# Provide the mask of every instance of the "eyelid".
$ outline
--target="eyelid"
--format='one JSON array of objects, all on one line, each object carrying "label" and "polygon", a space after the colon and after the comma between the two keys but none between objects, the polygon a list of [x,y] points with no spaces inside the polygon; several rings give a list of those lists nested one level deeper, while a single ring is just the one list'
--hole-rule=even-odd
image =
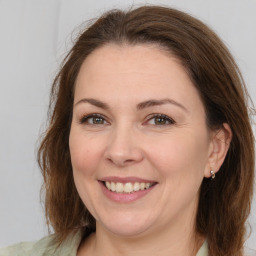
[{"label": "eyelid", "polygon": [[[104,121],[105,122],[109,123],[107,119],[104,115],[97,113],[90,113],[92,114],[87,114],[83,115],[80,119],[79,117],[79,123],[81,124],[85,124],[88,119],[91,118],[95,117],[102,118]],[[88,125],[105,125],[103,124],[91,124],[87,122]]]},{"label": "eyelid", "polygon": [[[106,125],[106,123],[110,123],[106,117],[102,114],[96,113],[91,113],[89,114],[84,114],[80,119],[79,117],[79,122],[80,124],[93,125]],[[157,113],[153,113],[149,115],[148,115],[145,122],[143,122],[143,125],[148,123],[151,120],[155,118],[161,118],[167,121],[169,123],[165,124],[151,124],[154,126],[165,126],[172,125],[176,123],[174,119],[164,114]],[[102,124],[93,124],[86,121],[91,118],[99,118],[103,119],[104,123]]]},{"label": "eyelid", "polygon": [[156,125],[155,123],[155,126],[163,126],[172,125],[176,123],[174,119],[164,114],[156,113],[149,115],[147,118],[146,122],[148,122],[153,119],[159,117],[157,118],[162,118],[170,122],[168,123],[170,124]]}]

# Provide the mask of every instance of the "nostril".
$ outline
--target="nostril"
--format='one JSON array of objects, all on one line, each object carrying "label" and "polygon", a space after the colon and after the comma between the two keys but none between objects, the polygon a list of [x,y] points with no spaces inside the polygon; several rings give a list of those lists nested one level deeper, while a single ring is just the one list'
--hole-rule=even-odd
[{"label": "nostril", "polygon": [[[107,148],[104,155],[106,160],[114,164],[119,166],[123,166],[129,164],[135,163],[136,162],[140,162],[143,158],[142,151],[137,147],[130,145],[127,144],[124,146],[120,146],[120,142],[117,146],[116,144],[118,143],[114,144],[113,144]],[[121,143],[121,145],[125,144],[123,143]]]},{"label": "nostril", "polygon": [[108,160],[108,161],[118,166],[124,166],[131,163],[135,162],[135,160],[131,159],[114,158],[113,158],[110,157],[106,159]]}]

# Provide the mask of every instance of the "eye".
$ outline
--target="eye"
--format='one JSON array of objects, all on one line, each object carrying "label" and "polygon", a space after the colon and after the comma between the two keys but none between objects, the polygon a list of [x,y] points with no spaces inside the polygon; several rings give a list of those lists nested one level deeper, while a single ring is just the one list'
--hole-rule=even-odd
[{"label": "eye", "polygon": [[149,118],[147,123],[151,125],[153,125],[162,126],[175,124],[175,121],[169,117],[165,115],[161,114],[155,114]]},{"label": "eye", "polygon": [[86,116],[85,116],[80,119],[80,123],[82,124],[95,125],[102,125],[107,124],[107,122],[104,117],[99,114],[91,114]]}]

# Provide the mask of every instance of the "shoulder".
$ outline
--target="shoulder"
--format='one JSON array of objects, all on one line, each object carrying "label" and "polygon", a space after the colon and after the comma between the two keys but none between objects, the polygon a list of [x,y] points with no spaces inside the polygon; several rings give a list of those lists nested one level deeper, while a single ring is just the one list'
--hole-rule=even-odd
[{"label": "shoulder", "polygon": [[252,248],[245,247],[245,256],[256,256],[256,250],[254,249],[250,249]]},{"label": "shoulder", "polygon": [[0,248],[0,256],[12,256],[25,255],[29,255],[34,244],[33,242],[23,242],[21,243],[20,243],[10,246],[4,248]]},{"label": "shoulder", "polygon": [[55,242],[54,241],[54,235],[50,235],[46,237],[45,237],[38,241],[34,242],[23,242],[10,246],[3,248],[0,249],[0,256],[22,256],[33,255],[37,256],[42,255],[47,251],[53,247]]},{"label": "shoulder", "polygon": [[199,250],[196,256],[208,256],[208,244],[206,239],[203,244]]},{"label": "shoulder", "polygon": [[38,241],[34,242],[24,242],[20,243],[0,249],[0,256],[48,256],[52,255],[67,256],[75,256],[79,245],[81,240],[81,231],[77,231],[79,232],[74,233],[67,238],[59,247],[55,236],[56,235],[50,235],[45,237]]}]

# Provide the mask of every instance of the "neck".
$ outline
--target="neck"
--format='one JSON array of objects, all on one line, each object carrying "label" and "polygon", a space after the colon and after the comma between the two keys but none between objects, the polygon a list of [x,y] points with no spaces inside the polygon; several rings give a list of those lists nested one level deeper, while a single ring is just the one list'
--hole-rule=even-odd
[{"label": "neck", "polygon": [[168,255],[177,256],[195,256],[197,252],[202,244],[201,239],[199,244],[199,238],[194,235],[190,234],[183,234],[167,235],[162,232],[157,234],[145,237],[146,236],[126,237],[122,237],[111,234],[110,236],[99,236],[95,235],[94,246],[95,252],[98,252],[94,255],[111,255],[120,256],[118,255],[127,256],[136,255],[145,256],[149,256],[153,255],[164,256]]},{"label": "neck", "polygon": [[196,234],[194,227],[194,224],[188,223],[182,224],[183,230],[180,225],[175,225],[170,229],[168,224],[168,228],[161,227],[153,232],[148,232],[134,236],[122,236],[114,234],[104,228],[99,224],[96,225],[96,232],[91,235],[81,246],[79,250],[78,256],[91,255],[103,256],[107,255],[120,256],[118,255],[127,256],[135,255],[146,256],[156,255],[161,256],[171,255],[174,256],[196,256],[197,252],[201,246],[204,240],[204,238]]}]

